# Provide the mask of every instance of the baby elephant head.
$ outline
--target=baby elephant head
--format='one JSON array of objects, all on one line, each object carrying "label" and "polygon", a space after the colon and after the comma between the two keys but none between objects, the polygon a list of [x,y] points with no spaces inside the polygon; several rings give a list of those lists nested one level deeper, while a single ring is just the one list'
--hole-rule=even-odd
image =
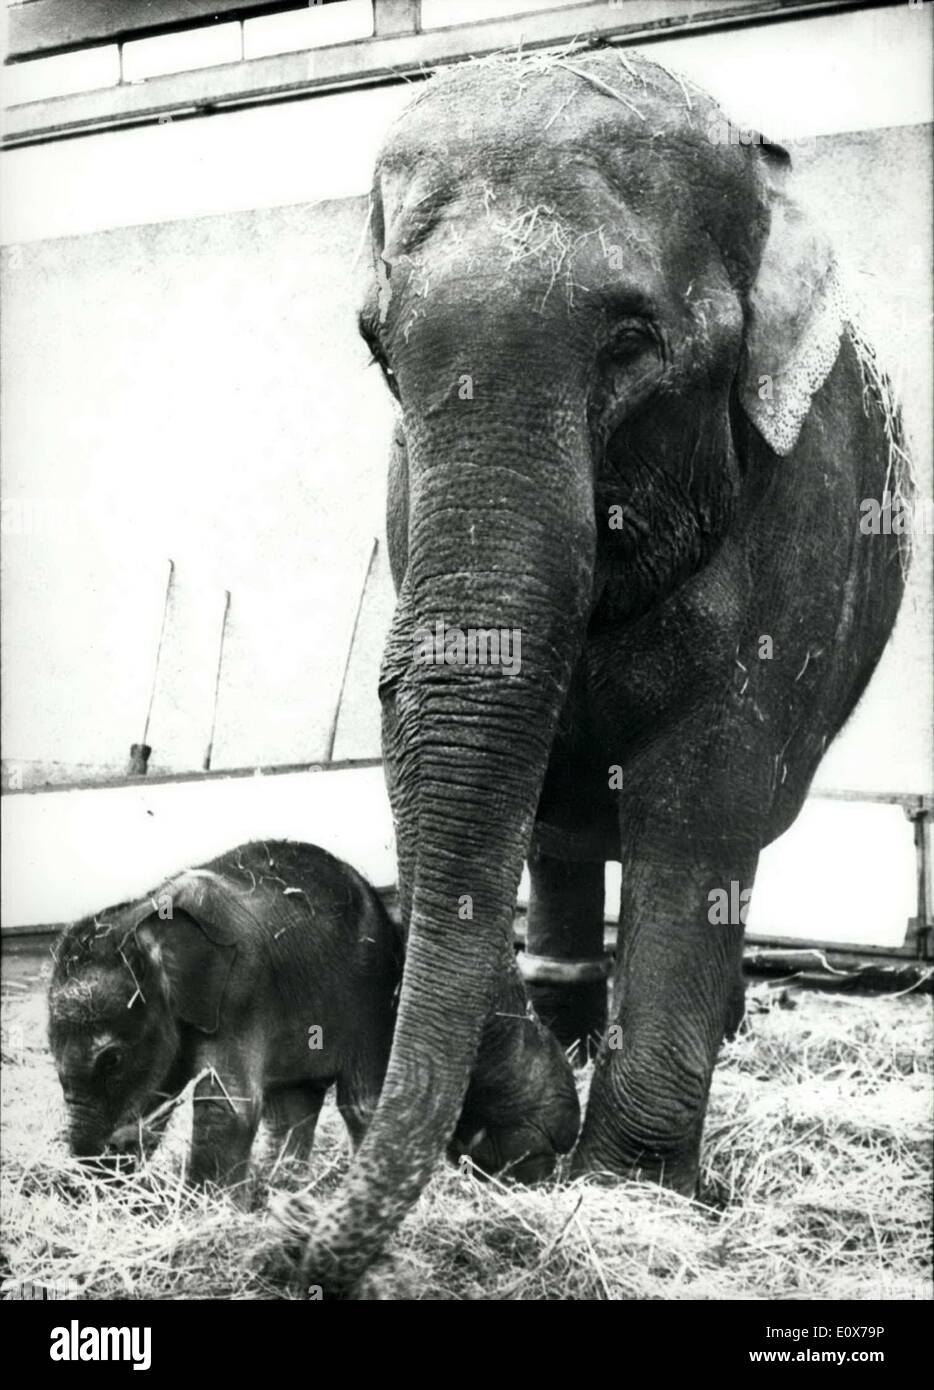
[{"label": "baby elephant head", "polygon": [[49,1038],[65,1099],[70,1148],[80,1158],[101,1155],[117,1127],[145,1115],[166,1097],[161,1092],[181,1058],[189,1029],[211,1034],[218,1029],[225,985],[236,954],[223,913],[218,913],[216,900],[203,910],[203,899],[217,898],[185,874],[148,899],[115,907],[69,926],[58,945],[49,993]]},{"label": "baby elephant head", "polygon": [[488,1021],[477,1063],[468,1088],[461,1115],[447,1154],[455,1162],[468,1155],[481,1174],[502,1173],[527,1184],[549,1178],[560,1155],[570,1152],[578,1136],[580,1110],[572,1069],[560,1044],[529,1007],[523,988],[517,979],[510,994],[500,995],[499,1012]]}]

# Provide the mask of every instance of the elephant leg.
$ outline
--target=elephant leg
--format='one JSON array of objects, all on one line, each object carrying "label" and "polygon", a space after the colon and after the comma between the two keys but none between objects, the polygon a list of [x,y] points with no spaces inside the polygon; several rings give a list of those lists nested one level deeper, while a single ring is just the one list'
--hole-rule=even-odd
[{"label": "elephant leg", "polygon": [[540,853],[529,857],[531,892],[528,915],[527,961],[523,962],[523,972],[535,1010],[577,1065],[584,1065],[597,1050],[607,1022],[607,990],[604,947],[604,864],[600,862],[569,863]]},{"label": "elephant leg", "polygon": [[746,1002],[745,979],[743,973],[742,958],[741,953],[737,963],[738,969],[729,996],[726,1022],[725,1027],[725,1037],[728,1041],[735,1038],[740,1029],[746,1014]]},{"label": "elephant leg", "polygon": [[337,1078],[336,1094],[337,1104],[355,1151],[363,1141],[379,1102],[393,1040],[394,1014],[384,991],[376,1001],[371,994],[366,1005],[361,1005],[357,1017],[355,1050],[343,1058]]},{"label": "elephant leg", "polygon": [[756,855],[743,848],[733,854],[701,855],[703,866],[693,852],[678,863],[659,845],[655,853],[645,849],[624,864],[623,917],[615,979],[611,1023],[596,1063],[582,1139],[575,1156],[575,1173],[601,1171],[656,1180],[687,1195],[694,1195],[698,1178],[700,1145],[712,1071],[725,1031],[736,1021],[737,985],[741,973],[743,926],[734,910],[721,925],[711,911],[711,892],[725,893],[735,909],[754,878]]},{"label": "elephant leg", "polygon": [[522,1182],[538,1181],[551,1175],[558,1155],[570,1151],[577,1137],[581,1117],[572,1071],[560,1043],[531,1011],[512,948],[504,961],[498,997],[483,1032],[478,1055],[448,1157],[455,1161],[467,1153],[484,1174],[505,1171]]},{"label": "elephant leg", "polygon": [[210,1074],[200,1080],[194,1091],[192,1144],[189,1165],[189,1180],[196,1185],[213,1182],[225,1185],[234,1185],[243,1181],[248,1174],[249,1157],[262,1110],[262,1091],[249,1066],[237,1059],[227,1064],[202,1062],[202,1066],[211,1066]]},{"label": "elephant leg", "polygon": [[336,1092],[337,1104],[350,1138],[352,1147],[356,1151],[365,1135],[378,1104],[391,1038],[386,1043],[385,1057],[379,1062],[375,1058],[357,1059],[338,1076]]},{"label": "elephant leg", "polygon": [[266,1095],[263,1113],[263,1117],[270,1130],[272,1140],[279,1158],[306,1161],[312,1149],[317,1121],[328,1089],[327,1084],[319,1085],[306,1084],[280,1088]]}]

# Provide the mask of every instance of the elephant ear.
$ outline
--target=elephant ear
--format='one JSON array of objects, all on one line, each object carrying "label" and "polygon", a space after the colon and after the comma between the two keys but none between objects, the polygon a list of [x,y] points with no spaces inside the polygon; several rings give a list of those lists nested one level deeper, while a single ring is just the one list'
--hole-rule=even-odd
[{"label": "elephant ear", "polygon": [[813,397],[827,379],[837,357],[846,318],[836,263],[829,243],[823,233],[810,222],[784,190],[791,159],[780,147],[767,144],[753,148],[764,180],[770,223],[757,274],[749,296],[744,363],[740,374],[740,397],[747,415],[773,451],[783,457],[793,450]]},{"label": "elephant ear", "polygon": [[172,1009],[178,1018],[208,1035],[219,1031],[224,1000],[238,951],[238,919],[249,915],[242,902],[242,894],[219,875],[207,870],[191,870],[168,883],[156,896],[158,913],[150,913],[137,929],[137,939],[152,961],[164,969]]}]

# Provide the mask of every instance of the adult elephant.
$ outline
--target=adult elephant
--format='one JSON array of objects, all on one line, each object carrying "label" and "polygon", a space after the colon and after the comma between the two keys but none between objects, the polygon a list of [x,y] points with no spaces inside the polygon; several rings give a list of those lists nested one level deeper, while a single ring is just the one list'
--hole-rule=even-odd
[{"label": "adult elephant", "polygon": [[[824,750],[857,702],[890,633],[904,584],[897,536],[861,534],[860,503],[892,486],[903,457],[886,388],[843,312],[831,252],[786,194],[789,155],[759,138],[732,139],[714,102],[653,64],[609,49],[583,54],[471,62],[430,81],[390,133],[378,161],[371,210],[374,271],[360,326],[400,408],[390,480],[389,537],[398,602],[381,673],[385,759],[397,838],[408,953],[392,1055],[376,1118],[336,1201],[309,1221],[305,1271],[311,1281],[341,1290],[361,1275],[420,1192],[452,1132],[476,1057],[489,1045],[523,858],[532,865],[531,953],[577,960],[602,954],[603,861],[621,859],[623,883],[612,1024],[598,1058],[575,1171],[650,1176],[691,1194],[712,1068],[724,1033],[742,1012],[741,925],[760,850],[793,822]],[[599,991],[569,990],[566,1007],[544,1001],[567,1039],[602,1025]],[[521,662],[470,661],[471,629],[521,635]],[[447,660],[426,660],[425,632],[446,643]]]}]

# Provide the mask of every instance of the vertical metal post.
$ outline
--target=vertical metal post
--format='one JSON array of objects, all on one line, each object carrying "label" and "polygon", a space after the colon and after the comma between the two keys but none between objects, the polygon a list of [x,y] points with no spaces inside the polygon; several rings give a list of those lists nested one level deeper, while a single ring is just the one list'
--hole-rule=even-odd
[{"label": "vertical metal post", "polygon": [[932,926],[929,908],[929,896],[931,880],[931,868],[929,860],[928,829],[930,810],[922,796],[916,805],[904,807],[906,815],[912,823],[916,857],[917,879],[917,915],[912,930],[909,926],[909,936],[914,936],[918,959],[930,960],[934,954],[932,950]]},{"label": "vertical metal post", "polygon": [[152,751],[148,741],[149,730],[161,659],[162,650],[171,598],[174,576],[174,561],[169,558],[161,621],[154,662],[149,699],[141,742],[131,744],[126,776],[145,776],[148,768],[148,761]]},{"label": "vertical metal post", "polygon": [[345,657],[337,700],[329,732],[324,761],[329,764],[332,759],[342,701],[361,612],[368,582],[378,548],[378,538],[374,537],[365,571]]},{"label": "vertical metal post", "polygon": [[203,762],[203,771],[210,771],[216,727],[218,703],[227,623],[231,600],[231,594],[229,590],[225,590],[225,596],[218,651],[210,734]]}]

